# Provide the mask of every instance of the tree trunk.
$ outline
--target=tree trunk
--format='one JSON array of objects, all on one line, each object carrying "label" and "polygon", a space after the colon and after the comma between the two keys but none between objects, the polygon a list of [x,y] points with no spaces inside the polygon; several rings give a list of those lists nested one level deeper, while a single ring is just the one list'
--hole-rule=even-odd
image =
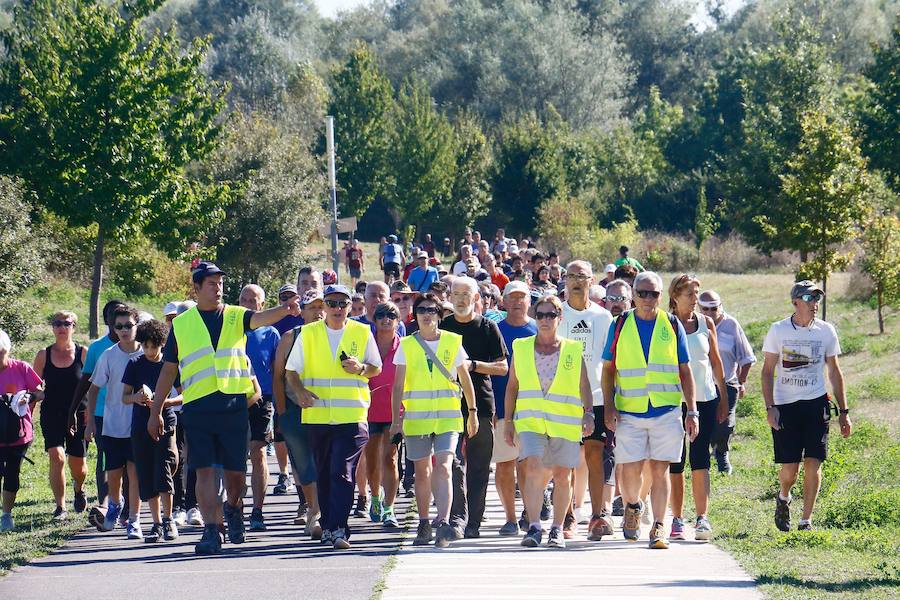
[{"label": "tree trunk", "polygon": [[806,250],[800,250],[800,257],[801,263],[806,263],[808,260],[808,251]]},{"label": "tree trunk", "polygon": [[822,288],[823,292],[822,303],[822,320],[827,320],[827,274],[823,276],[823,283]]},{"label": "tree trunk", "polygon": [[103,277],[103,265],[105,241],[102,226],[98,231],[94,254],[93,267],[89,308],[89,334],[92,339],[99,338],[100,295]]},{"label": "tree trunk", "polygon": [[399,235],[401,235],[400,229],[401,219],[399,210],[394,207],[388,207],[388,213],[392,219],[394,226],[394,232]]},{"label": "tree trunk", "polygon": [[879,334],[884,334],[883,310],[883,288],[879,285],[877,288],[877,313],[879,330]]}]

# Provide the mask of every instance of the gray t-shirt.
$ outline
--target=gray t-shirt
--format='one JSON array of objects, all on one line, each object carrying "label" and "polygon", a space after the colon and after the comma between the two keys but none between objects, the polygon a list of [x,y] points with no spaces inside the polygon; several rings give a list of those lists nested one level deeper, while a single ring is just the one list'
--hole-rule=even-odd
[{"label": "gray t-shirt", "polygon": [[716,329],[719,352],[723,363],[726,384],[738,384],[738,369],[744,365],[756,363],[756,358],[752,348],[740,324],[732,316],[725,314],[721,322],[716,325]]},{"label": "gray t-shirt", "polygon": [[116,438],[131,438],[132,405],[122,403],[124,385],[122,381],[125,370],[130,360],[143,354],[142,347],[130,354],[122,350],[118,344],[114,344],[101,355],[91,376],[91,383],[98,387],[106,389],[106,398],[103,414],[103,423],[101,435]]}]

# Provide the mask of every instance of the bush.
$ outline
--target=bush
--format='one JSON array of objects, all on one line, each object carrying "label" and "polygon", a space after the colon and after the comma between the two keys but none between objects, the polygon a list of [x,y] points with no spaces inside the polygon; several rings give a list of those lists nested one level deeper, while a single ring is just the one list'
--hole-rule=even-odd
[{"label": "bush", "polygon": [[20,183],[7,177],[0,177],[0,265],[4,265],[0,270],[0,328],[6,331],[14,342],[21,342],[28,336],[30,322],[34,320],[23,299],[25,290],[37,283],[43,271],[43,256],[48,253],[41,246],[41,239],[34,235],[31,226],[31,206],[25,201]]},{"label": "bush", "polygon": [[709,238],[703,245],[700,251],[700,262],[702,270],[737,274],[761,271],[786,271],[791,270],[798,260],[794,254],[784,251],[776,252],[769,256],[765,255],[746,243],[739,234],[733,233],[727,236],[717,236]]},{"label": "bush", "polygon": [[89,227],[73,227],[64,218],[42,209],[38,213],[35,221],[35,231],[53,251],[43,253],[46,258],[46,270],[73,282],[86,286],[90,285],[97,230],[96,224]]},{"label": "bush", "polygon": [[649,270],[669,272],[685,272],[694,270],[700,265],[700,255],[693,242],[690,238],[650,231],[643,233],[635,251],[630,254],[641,261],[645,268]]},{"label": "bush", "polygon": [[126,297],[131,298],[141,296],[162,296],[179,300],[188,298],[191,292],[190,273],[189,266],[183,262],[173,260],[147,240],[141,240],[114,258],[110,261],[111,283]]}]

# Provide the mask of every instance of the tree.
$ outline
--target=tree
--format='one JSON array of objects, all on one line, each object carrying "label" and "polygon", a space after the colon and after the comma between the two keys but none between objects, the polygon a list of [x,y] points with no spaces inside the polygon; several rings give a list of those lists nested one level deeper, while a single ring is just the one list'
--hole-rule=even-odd
[{"label": "tree", "polygon": [[861,266],[875,284],[875,291],[879,331],[884,334],[883,306],[900,304],[900,220],[896,214],[900,205],[900,197],[887,186],[877,175],[873,180],[873,192],[876,208],[863,226],[862,245],[864,253]]},{"label": "tree", "polygon": [[366,45],[359,45],[350,55],[344,65],[333,74],[332,97],[327,112],[335,118],[336,172],[340,213],[360,217],[377,196],[385,194],[390,188],[391,170],[387,158],[390,150],[392,126],[391,118],[394,102],[390,83],[379,70],[371,50]]},{"label": "tree", "polygon": [[24,198],[24,193],[19,183],[7,177],[0,177],[0,264],[4,265],[0,272],[0,328],[8,333],[14,342],[24,341],[31,325],[26,311],[23,292],[38,281],[43,270],[43,257],[48,249],[39,247],[39,237],[34,235],[30,216],[31,208]]},{"label": "tree", "polygon": [[900,189],[900,109],[900,16],[898,16],[894,29],[891,43],[884,47],[875,49],[875,60],[864,72],[867,79],[871,82],[860,119],[863,133],[863,149],[873,168],[881,169],[890,174],[893,179],[890,183],[896,189]]},{"label": "tree", "polygon": [[387,195],[389,204],[394,212],[395,230],[399,230],[401,224],[419,226],[421,218],[431,210],[432,206],[440,206],[449,202],[452,188],[456,163],[453,129],[447,119],[437,111],[424,83],[419,80],[408,80],[400,89],[395,106],[394,127],[389,153],[392,174],[392,186]]},{"label": "tree", "polygon": [[[774,220],[765,214],[758,215],[757,221],[762,230],[778,229],[778,234],[787,244],[786,248],[814,255],[812,260],[800,266],[799,276],[806,278],[821,280],[826,291],[828,277],[831,272],[848,264],[852,256],[841,252],[840,246],[851,240],[866,208],[866,203],[869,187],[865,161],[846,121],[826,107],[806,113],[801,119],[802,137],[796,153],[788,162],[786,172],[781,178],[785,202],[781,205],[781,213]],[[826,305],[823,304],[823,318],[826,318]]]},{"label": "tree", "polygon": [[39,202],[77,227],[97,223],[90,307],[90,334],[96,337],[100,294],[107,245],[142,230],[172,254],[177,254],[222,215],[221,207],[228,197],[227,187],[206,188],[187,178],[184,167],[192,160],[201,159],[213,149],[221,126],[216,122],[224,103],[219,88],[203,76],[204,43],[197,41],[185,53],[173,31],[144,38],[139,24],[162,0],[107,4],[88,0],[35,0],[18,7],[12,29],[3,33],[2,42],[8,58],[0,67],[0,141],[3,145],[2,169],[20,176]]},{"label": "tree", "polygon": [[461,228],[472,227],[476,220],[487,214],[491,206],[491,191],[488,179],[492,158],[490,145],[477,120],[472,114],[464,113],[459,116],[454,124],[454,132],[455,166],[449,201],[437,206],[437,214],[436,223],[443,226],[445,234],[458,233]]}]

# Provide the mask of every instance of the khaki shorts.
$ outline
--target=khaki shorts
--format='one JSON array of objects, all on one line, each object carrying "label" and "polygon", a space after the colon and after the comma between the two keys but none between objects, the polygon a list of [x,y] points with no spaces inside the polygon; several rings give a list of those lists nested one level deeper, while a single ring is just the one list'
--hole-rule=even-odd
[{"label": "khaki shorts", "polygon": [[581,458],[581,443],[557,438],[552,438],[544,434],[529,432],[519,432],[519,439],[520,444],[519,457],[520,461],[533,456],[541,457],[543,465],[548,468],[555,467],[576,468]]},{"label": "khaki shorts", "polygon": [[625,464],[649,459],[666,462],[679,462],[684,448],[684,437],[685,433],[681,418],[681,411],[676,407],[668,412],[652,418],[642,418],[620,413],[619,419],[615,433],[615,464]]},{"label": "khaki shorts", "polygon": [[515,446],[509,446],[504,439],[507,422],[503,419],[498,419],[494,431],[494,435],[493,452],[491,460],[492,463],[501,463],[516,460],[519,455],[519,438],[517,433],[514,439]]}]

